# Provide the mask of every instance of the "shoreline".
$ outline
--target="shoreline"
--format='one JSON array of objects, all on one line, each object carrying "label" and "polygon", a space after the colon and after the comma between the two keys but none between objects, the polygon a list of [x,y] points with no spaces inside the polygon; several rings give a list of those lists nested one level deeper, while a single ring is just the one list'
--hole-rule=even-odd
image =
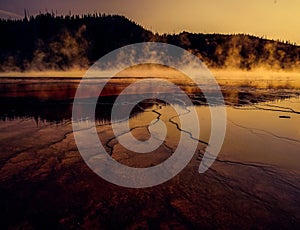
[{"label": "shoreline", "polygon": [[[260,68],[255,69],[251,70],[233,69],[221,69],[207,68],[217,79],[224,77],[228,77],[229,74],[231,78],[237,78],[239,79],[245,77],[264,76],[268,76],[272,75],[272,77],[294,77],[296,76],[300,78],[300,70],[276,70]],[[80,78],[84,76],[88,69],[84,70],[72,70],[62,71],[58,70],[58,71],[54,70],[36,71],[28,71],[22,72],[18,71],[0,72],[0,78],[17,77],[22,77],[26,78],[35,77],[41,78],[45,77],[45,78],[49,77],[54,78],[68,77],[73,78]]]},{"label": "shoreline", "polygon": [[[295,89],[300,89],[300,71],[286,71],[280,70],[280,71],[261,69],[257,69],[249,71],[234,69],[209,69],[209,70],[215,78],[217,82],[220,86],[237,87],[249,87],[259,89],[263,88],[266,89],[278,88]],[[68,71],[43,71],[19,72],[0,72],[0,83],[4,84],[8,82],[13,83],[18,80],[38,81],[42,83],[51,80],[58,83],[61,81],[80,81],[85,76],[86,72],[85,70],[72,70]],[[120,72],[113,78],[115,83],[117,83],[122,79],[129,83],[131,82],[130,79],[143,79],[155,76],[159,79],[165,79],[173,82],[176,84],[187,84],[187,76],[172,69],[168,70],[169,69],[147,69],[141,68],[133,71],[126,69]],[[93,80],[102,79],[106,79],[108,78],[85,77],[85,79]]]}]

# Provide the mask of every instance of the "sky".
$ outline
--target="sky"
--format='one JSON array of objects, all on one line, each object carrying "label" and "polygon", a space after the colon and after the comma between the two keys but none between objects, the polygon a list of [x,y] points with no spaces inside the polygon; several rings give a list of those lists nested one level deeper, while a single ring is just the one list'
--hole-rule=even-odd
[{"label": "sky", "polygon": [[274,39],[287,40],[300,45],[300,0],[147,0],[58,0],[0,0],[0,17],[11,17],[15,18],[24,16],[24,9],[27,9],[31,15],[36,15],[39,11],[44,12],[53,10],[58,12],[58,14],[66,14],[70,11],[75,14],[92,13],[96,11],[98,12],[112,14],[121,14],[133,20],[144,27],[154,32],[163,33],[177,33],[182,31],[186,31],[198,33],[245,33]]}]

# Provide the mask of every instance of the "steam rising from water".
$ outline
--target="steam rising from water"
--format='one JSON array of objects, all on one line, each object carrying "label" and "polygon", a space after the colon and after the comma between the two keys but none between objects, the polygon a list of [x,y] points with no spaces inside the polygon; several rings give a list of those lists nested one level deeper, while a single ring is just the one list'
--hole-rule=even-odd
[{"label": "steam rising from water", "polygon": [[[262,86],[261,82],[264,81],[264,87],[278,86],[278,82],[283,86],[293,86],[300,87],[300,58],[297,52],[300,48],[296,46],[290,45],[290,53],[287,53],[285,49],[281,49],[285,44],[277,42],[265,40],[263,42],[258,38],[254,38],[244,35],[229,36],[225,43],[215,44],[214,54],[215,60],[211,60],[202,53],[194,49],[190,49],[192,42],[189,37],[189,33],[183,33],[177,36],[181,46],[187,49],[198,56],[210,69],[220,84],[231,85],[239,84],[253,86]],[[60,33],[57,38],[49,44],[45,44],[42,40],[38,40],[37,44],[37,48],[34,53],[31,61],[24,60],[26,71],[21,72],[13,57],[8,57],[5,63],[0,67],[4,72],[0,73],[0,77],[82,77],[91,64],[88,59],[86,53],[90,44],[84,36],[87,26],[81,25],[75,34],[71,34],[69,31],[65,30]],[[119,77],[151,77],[181,79],[182,75],[176,71],[161,66],[147,65],[128,68],[117,75]],[[137,54],[133,52],[124,53],[120,52],[111,63],[109,66],[103,67],[103,71],[109,71],[109,69],[120,69],[120,66],[115,66],[119,63],[126,63],[126,68],[136,56],[144,54]],[[181,56],[174,65],[197,72],[200,70],[195,69],[193,61],[187,57]],[[157,53],[146,48],[142,53],[148,53],[149,63],[154,63],[164,55],[164,52]],[[163,37],[152,36],[151,41],[162,41]],[[59,67],[65,66],[72,66],[58,71]],[[216,68],[216,63],[220,63],[221,67]],[[240,69],[242,65],[250,68]],[[261,52],[261,58],[257,55]],[[256,51],[259,47],[260,52]]]},{"label": "steam rising from water", "polygon": [[[36,44],[36,49],[31,56],[33,56],[31,60],[23,59],[23,65],[25,69],[25,75],[31,75],[35,72],[41,72],[42,75],[50,75],[44,72],[63,71],[67,71],[76,72],[80,71],[89,67],[90,63],[87,57],[86,53],[88,49],[88,41],[84,38],[83,34],[86,29],[86,25],[81,25],[75,34],[71,34],[67,29],[62,30],[59,34],[54,36],[49,44],[45,43],[42,39],[37,39]],[[8,56],[0,67],[1,72],[20,72],[22,71],[17,63],[17,57],[12,56]]]}]

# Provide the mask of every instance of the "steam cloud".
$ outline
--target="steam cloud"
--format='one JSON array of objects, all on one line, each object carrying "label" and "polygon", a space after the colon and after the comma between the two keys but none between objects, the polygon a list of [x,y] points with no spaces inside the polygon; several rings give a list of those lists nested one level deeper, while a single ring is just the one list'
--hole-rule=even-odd
[{"label": "steam cloud", "polygon": [[[55,34],[50,34],[50,38],[44,39],[38,38],[35,42],[35,48],[31,55],[23,57],[17,53],[9,52],[2,54],[2,59],[0,63],[0,71],[4,72],[35,71],[49,71],[59,70],[66,71],[86,69],[95,61],[106,53],[127,44],[144,41],[163,42],[179,46],[189,51],[200,58],[209,68],[225,70],[253,70],[262,69],[272,71],[300,71],[300,47],[294,44],[288,42],[274,41],[243,34],[233,35],[207,34],[195,34],[184,32],[177,34],[170,35],[166,34],[162,35],[154,34],[138,25],[121,16],[108,16],[95,14],[80,18],[76,16],[69,17],[67,20],[72,26],[72,30],[67,26]],[[101,26],[101,30],[95,37],[90,29],[94,25]],[[53,15],[40,15],[51,22],[58,18]],[[97,44],[102,30],[104,31],[101,39],[102,44]],[[110,28],[112,23],[119,21],[113,28]],[[41,20],[36,18],[30,19],[29,23],[35,20]],[[96,50],[91,57],[90,50]],[[86,37],[86,31],[90,33],[90,37]],[[130,59],[130,54],[124,54],[127,58]],[[190,61],[182,59],[183,63]],[[66,18],[59,18],[59,20],[66,20]],[[153,60],[157,59],[153,54]]]}]

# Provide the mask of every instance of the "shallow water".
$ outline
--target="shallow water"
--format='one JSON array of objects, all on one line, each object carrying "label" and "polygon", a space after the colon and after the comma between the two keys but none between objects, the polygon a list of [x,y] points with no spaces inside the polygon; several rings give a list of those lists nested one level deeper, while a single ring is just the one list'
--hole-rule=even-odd
[{"label": "shallow water", "polygon": [[[198,168],[210,136],[210,113],[203,97],[193,86],[180,85],[193,101],[201,127],[200,136],[190,141],[197,141],[198,147],[192,160],[184,170],[171,180],[161,185],[146,189],[129,189],[116,186],[105,181],[92,172],[83,161],[78,151],[74,140],[71,121],[72,111],[72,103],[79,79],[42,79],[3,78],[0,84],[0,118],[0,146],[1,208],[4,227],[41,228],[45,226],[75,228],[115,228],[122,226],[132,229],[143,228],[228,228],[234,226],[238,228],[258,228],[265,227],[294,228],[300,225],[300,185],[299,181],[300,169],[300,105],[299,90],[293,87],[257,88],[250,86],[232,84],[221,87],[226,104],[227,116],[227,130],[223,146],[217,159],[205,174],[198,174]],[[165,122],[168,132],[165,140],[159,148],[146,154],[140,154],[127,150],[119,144],[112,131],[110,120],[110,113],[116,97],[130,82],[115,80],[106,89],[98,101],[95,117],[98,135],[109,154],[121,163],[134,167],[147,167],[159,164],[170,157],[176,148],[180,135],[188,135],[178,128],[180,124],[173,108],[174,106],[189,110],[179,100],[178,104],[170,105],[154,99],[145,100],[133,109],[129,122],[133,136],[140,140],[147,140],[149,136],[148,129],[151,121],[159,119]],[[189,118],[190,126],[194,125],[194,120]],[[174,97],[181,96],[166,92]],[[151,90],[145,86],[144,91]],[[120,114],[119,120],[125,118]]]}]

